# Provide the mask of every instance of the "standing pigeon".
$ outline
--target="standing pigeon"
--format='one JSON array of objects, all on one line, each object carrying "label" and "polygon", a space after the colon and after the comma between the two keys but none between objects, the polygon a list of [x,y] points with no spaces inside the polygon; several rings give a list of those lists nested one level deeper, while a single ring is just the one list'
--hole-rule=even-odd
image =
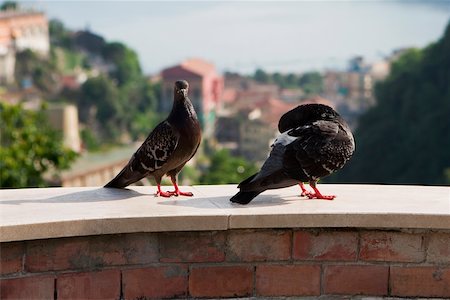
[{"label": "standing pigeon", "polygon": [[[172,109],[167,119],[159,124],[149,135],[142,145],[133,155],[128,163],[116,177],[104,186],[106,187],[117,188],[123,188],[144,178],[152,176],[156,181],[158,190],[156,195],[167,197],[174,195],[192,196],[193,194],[189,192],[181,192],[177,184],[177,175],[183,167],[195,154],[199,146],[201,139],[201,133],[200,124],[193,106],[187,95],[189,86],[187,81],[182,80],[175,82],[174,91],[174,100]],[[164,175],[169,175],[174,186],[175,190],[166,192],[162,191],[160,186],[161,180]]]},{"label": "standing pigeon", "polygon": [[[237,185],[240,191],[230,199],[234,203],[247,204],[259,194],[268,189],[285,188],[299,183],[302,190],[302,196],[320,199],[333,200],[335,196],[322,195],[315,185],[319,179],[326,176],[343,167],[353,154],[355,148],[354,139],[349,127],[339,114],[330,107],[322,104],[303,104],[284,114],[279,121],[278,128],[281,134],[274,142],[270,155],[263,165],[260,171]],[[308,192],[304,187],[303,182],[308,182],[315,192]]]}]

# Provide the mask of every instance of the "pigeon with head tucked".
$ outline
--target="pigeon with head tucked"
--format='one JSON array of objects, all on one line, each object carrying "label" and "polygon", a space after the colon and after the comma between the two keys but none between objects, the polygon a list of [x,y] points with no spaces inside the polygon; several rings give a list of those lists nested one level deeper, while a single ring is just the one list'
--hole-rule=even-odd
[{"label": "pigeon with head tucked", "polygon": [[[354,138],[348,125],[340,115],[330,107],[322,104],[303,104],[284,114],[279,121],[278,128],[281,134],[274,142],[269,156],[259,172],[241,182],[237,187],[241,190],[229,200],[241,204],[247,204],[254,198],[265,190],[288,187],[299,184],[302,190],[302,195],[311,198],[333,200],[335,195],[322,195],[316,186],[317,181],[321,178],[329,175],[342,167],[351,157],[355,148]],[[314,191],[309,193],[304,187],[303,182],[308,182]]]},{"label": "pigeon with head tucked", "polygon": [[[123,188],[140,180],[146,177],[153,177],[157,185],[157,195],[166,197],[182,195],[191,197],[193,193],[180,191],[177,182],[177,175],[188,161],[194,156],[200,144],[201,138],[201,130],[197,115],[191,102],[187,95],[189,86],[187,81],[181,80],[175,82],[174,91],[174,97],[172,110],[166,120],[157,125],[138,149],[132,156],[128,163],[115,178],[105,185],[105,187],[112,188]],[[161,190],[161,180],[164,175],[170,176],[172,182],[175,190],[166,192]]]}]

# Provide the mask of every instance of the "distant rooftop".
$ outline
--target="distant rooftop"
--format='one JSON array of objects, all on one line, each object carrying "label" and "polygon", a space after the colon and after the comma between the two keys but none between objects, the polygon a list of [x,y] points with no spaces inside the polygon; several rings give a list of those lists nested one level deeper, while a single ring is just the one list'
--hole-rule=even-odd
[{"label": "distant rooftop", "polygon": [[216,70],[215,65],[202,59],[198,58],[192,58],[184,61],[177,65],[167,68],[162,71],[163,76],[171,72],[175,69],[180,68],[184,69],[197,75],[204,76],[217,73]]},{"label": "distant rooftop", "polygon": [[6,11],[0,11],[0,19],[6,19],[18,17],[27,16],[41,16],[46,15],[42,12],[41,12],[33,10],[8,10]]},{"label": "distant rooftop", "polygon": [[195,73],[197,73],[203,75],[209,74],[213,72],[215,73],[216,71],[215,65],[211,63],[199,58],[191,58],[193,59],[188,59],[182,62],[181,66]]}]

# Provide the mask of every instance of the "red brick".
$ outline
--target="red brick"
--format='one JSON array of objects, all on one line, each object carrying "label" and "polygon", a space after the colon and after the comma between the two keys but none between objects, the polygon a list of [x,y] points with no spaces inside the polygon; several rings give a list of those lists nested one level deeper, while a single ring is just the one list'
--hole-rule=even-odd
[{"label": "red brick", "polygon": [[158,244],[156,235],[140,233],[136,234],[110,235],[85,237],[65,238],[43,240],[28,242],[25,264],[25,269],[30,272],[34,272],[58,270],[69,270],[92,269],[107,266],[137,264],[143,264],[157,261],[158,257]]},{"label": "red brick", "polygon": [[291,232],[286,230],[261,230],[259,231],[247,230],[241,231],[233,231],[229,233],[227,249],[227,261],[273,261],[286,260],[290,259],[291,245]]},{"label": "red brick", "polygon": [[55,270],[64,270],[84,268],[89,267],[89,260],[88,251],[89,249],[88,238],[84,237],[79,238],[67,238],[44,240],[39,240],[28,242],[27,246],[25,264],[25,270],[31,272],[35,272]]},{"label": "red brick", "polygon": [[194,267],[191,271],[189,279],[189,288],[190,296],[195,297],[238,297],[251,295],[253,290],[253,267],[241,266],[216,266],[212,267]]},{"label": "red brick", "polygon": [[154,267],[135,269],[122,270],[124,297],[125,299],[148,298],[166,298],[183,297],[187,296],[187,281],[188,275],[187,267],[178,265],[171,265],[173,266]]},{"label": "red brick", "polygon": [[8,274],[21,272],[23,269],[23,259],[25,251],[25,243],[21,242],[13,242],[9,243],[0,243],[0,274]]},{"label": "red brick", "polygon": [[450,233],[431,233],[428,248],[427,257],[427,261],[431,262],[444,263],[450,263]]},{"label": "red brick", "polygon": [[319,232],[305,231],[294,231],[293,254],[294,259],[303,260],[328,260],[351,261],[356,260],[357,252],[358,236],[356,232],[334,231]]},{"label": "red brick", "polygon": [[90,265],[94,267],[99,266],[126,265],[139,264],[144,264],[158,261],[158,239],[156,234],[146,233],[134,233],[130,234],[109,235],[99,236],[94,236],[90,238],[89,249]]},{"label": "red brick", "polygon": [[7,299],[54,299],[54,284],[55,280],[54,276],[34,276],[32,277],[27,277],[12,279],[5,279],[0,281],[0,299],[6,300]]},{"label": "red brick", "polygon": [[384,266],[366,265],[362,266],[356,265],[333,265],[331,266],[326,266],[324,273],[324,281],[323,285],[325,294],[365,295],[382,296],[388,294],[388,278],[389,266]]},{"label": "red brick", "polygon": [[390,276],[391,293],[393,296],[410,297],[441,297],[450,298],[450,268],[426,267],[391,267]]},{"label": "red brick", "polygon": [[164,233],[159,236],[160,250],[160,261],[165,262],[222,262],[225,258],[225,232],[181,232],[179,233]]},{"label": "red brick", "polygon": [[423,240],[423,236],[419,234],[413,234],[397,232],[375,231],[367,232],[361,234],[361,242],[359,258],[364,261],[384,261],[407,262],[419,262],[424,260],[425,252]]},{"label": "red brick", "polygon": [[107,270],[107,271],[84,273],[72,273],[59,275],[57,279],[57,291],[58,299],[119,299],[120,295],[120,270]]},{"label": "red brick", "polygon": [[316,296],[320,294],[320,266],[301,265],[267,265],[265,266],[258,266],[256,270],[256,291],[258,296]]}]

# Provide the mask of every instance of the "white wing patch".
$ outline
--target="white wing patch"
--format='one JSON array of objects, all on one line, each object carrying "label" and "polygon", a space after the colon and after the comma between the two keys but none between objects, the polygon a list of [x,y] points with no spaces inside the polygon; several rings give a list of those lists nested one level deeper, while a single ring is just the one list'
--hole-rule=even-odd
[{"label": "white wing patch", "polygon": [[273,146],[276,145],[280,144],[284,146],[286,146],[295,141],[298,137],[296,137],[288,135],[289,130],[279,135],[276,139],[273,144]]}]

